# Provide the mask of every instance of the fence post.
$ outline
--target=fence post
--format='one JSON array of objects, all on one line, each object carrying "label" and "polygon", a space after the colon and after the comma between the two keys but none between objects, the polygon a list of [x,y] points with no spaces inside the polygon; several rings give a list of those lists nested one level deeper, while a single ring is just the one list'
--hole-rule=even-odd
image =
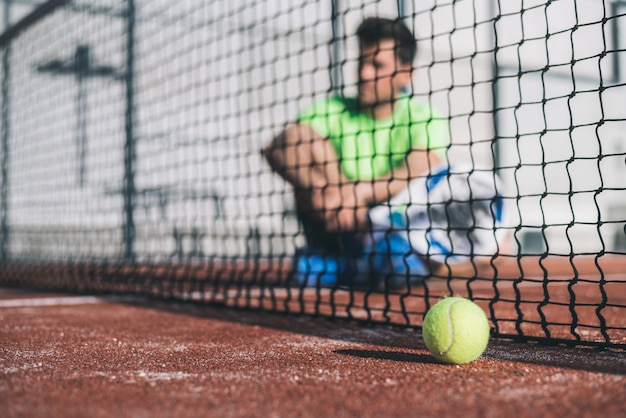
[{"label": "fence post", "polygon": [[341,11],[341,0],[331,0],[331,14],[332,36],[330,43],[330,78],[331,90],[336,93],[343,89],[342,68],[340,46],[339,44],[342,40],[342,26],[340,21]]},{"label": "fence post", "polygon": [[134,250],[135,231],[134,218],[135,195],[136,193],[134,180],[136,153],[135,155],[134,104],[134,61],[135,7],[134,0],[127,0],[127,34],[126,75],[125,73],[126,90],[125,135],[126,135],[124,155],[125,170],[124,179],[124,223],[123,227],[124,247],[124,257],[126,261],[133,261],[135,257]]},{"label": "fence post", "polygon": [[[9,249],[8,206],[8,183],[9,126],[9,108],[10,56],[11,44],[9,40],[3,47],[1,91],[2,99],[2,122],[1,155],[0,168],[1,172],[0,199],[0,261],[7,261],[9,257]],[[10,21],[10,2],[4,1],[4,29],[8,28]]]}]

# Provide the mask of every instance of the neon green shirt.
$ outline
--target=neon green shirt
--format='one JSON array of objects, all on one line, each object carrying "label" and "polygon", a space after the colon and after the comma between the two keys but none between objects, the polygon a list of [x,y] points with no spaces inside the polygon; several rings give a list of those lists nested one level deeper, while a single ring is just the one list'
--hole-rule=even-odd
[{"label": "neon green shirt", "polygon": [[318,133],[331,141],[339,157],[344,174],[351,180],[366,180],[383,176],[402,163],[410,149],[427,149],[443,153],[449,144],[448,129],[444,119],[437,117],[431,107],[416,101],[407,96],[402,96],[396,103],[392,117],[382,120],[372,118],[358,109],[358,103],[356,98],[333,97],[313,104],[300,113],[298,120],[314,129]]}]

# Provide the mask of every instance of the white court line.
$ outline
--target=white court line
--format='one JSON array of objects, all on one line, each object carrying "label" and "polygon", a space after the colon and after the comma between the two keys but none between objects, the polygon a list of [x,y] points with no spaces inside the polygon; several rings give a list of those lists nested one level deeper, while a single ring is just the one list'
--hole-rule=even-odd
[{"label": "white court line", "polygon": [[113,295],[111,296],[80,296],[58,297],[35,298],[25,299],[0,300],[0,308],[31,307],[60,306],[103,303],[110,302],[131,302],[146,299],[140,296],[130,295]]}]

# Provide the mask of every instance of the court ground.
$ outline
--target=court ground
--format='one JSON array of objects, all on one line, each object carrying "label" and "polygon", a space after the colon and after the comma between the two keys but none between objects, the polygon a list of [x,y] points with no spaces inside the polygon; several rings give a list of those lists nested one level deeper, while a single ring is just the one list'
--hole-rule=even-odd
[{"label": "court ground", "polygon": [[493,339],[482,359],[463,366],[438,364],[427,352],[418,331],[379,326],[365,326],[347,321],[268,313],[124,296],[101,296],[42,293],[3,287],[0,291],[0,405],[3,417],[74,417],[78,416],[163,417],[213,416],[218,417],[386,417],[404,416],[437,417],[566,417],[626,417],[626,354],[623,350],[541,345]]}]

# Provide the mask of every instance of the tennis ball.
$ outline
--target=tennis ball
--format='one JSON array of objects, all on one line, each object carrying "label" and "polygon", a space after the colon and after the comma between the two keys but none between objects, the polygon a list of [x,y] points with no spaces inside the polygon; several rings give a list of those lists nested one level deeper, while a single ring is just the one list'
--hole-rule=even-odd
[{"label": "tennis ball", "polygon": [[472,301],[461,297],[446,297],[433,306],[426,314],[423,324],[423,336],[426,346],[432,355],[439,360],[448,363],[461,364],[470,362],[478,358],[487,347],[490,331],[488,320],[484,311]]}]

